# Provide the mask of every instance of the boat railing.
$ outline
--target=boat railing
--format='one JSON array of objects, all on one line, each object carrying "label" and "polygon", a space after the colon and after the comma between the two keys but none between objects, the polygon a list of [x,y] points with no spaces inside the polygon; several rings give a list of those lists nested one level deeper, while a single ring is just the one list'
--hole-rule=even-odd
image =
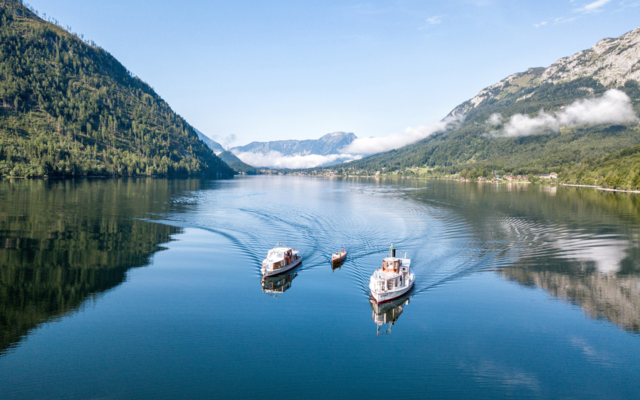
[{"label": "boat railing", "polygon": [[406,286],[410,279],[410,277],[404,277],[403,275],[388,279],[380,278],[374,276],[374,285],[376,290],[385,291],[391,291]]}]

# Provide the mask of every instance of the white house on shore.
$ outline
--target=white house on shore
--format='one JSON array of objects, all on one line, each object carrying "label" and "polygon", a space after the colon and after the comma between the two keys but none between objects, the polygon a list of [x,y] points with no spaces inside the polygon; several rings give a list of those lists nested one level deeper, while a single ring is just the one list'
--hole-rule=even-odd
[{"label": "white house on shore", "polygon": [[558,174],[554,172],[552,172],[552,173],[544,175],[539,175],[539,178],[544,179],[556,179],[558,178]]}]

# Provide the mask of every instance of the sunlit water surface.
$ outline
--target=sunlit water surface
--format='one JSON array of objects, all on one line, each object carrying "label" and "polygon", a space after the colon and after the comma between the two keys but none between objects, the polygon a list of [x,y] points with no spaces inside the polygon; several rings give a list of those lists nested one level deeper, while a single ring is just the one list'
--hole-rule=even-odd
[{"label": "sunlit water surface", "polygon": [[[142,179],[81,181],[0,181],[0,398],[516,398],[640,398],[640,196],[571,188],[369,179],[325,179],[266,176],[220,181]],[[409,295],[380,307],[369,301],[368,280],[392,244],[410,257],[417,284]],[[298,249],[304,257],[302,266],[286,274],[262,281],[259,262],[278,241]],[[330,253],[344,247],[349,251],[348,259],[339,269],[330,267]]]}]

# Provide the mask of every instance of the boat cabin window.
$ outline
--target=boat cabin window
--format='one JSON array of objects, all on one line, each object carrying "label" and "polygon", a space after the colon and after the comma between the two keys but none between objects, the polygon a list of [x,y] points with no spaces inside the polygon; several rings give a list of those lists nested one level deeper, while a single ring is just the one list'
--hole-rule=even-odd
[{"label": "boat cabin window", "polygon": [[396,271],[397,272],[400,266],[400,262],[396,260],[394,261],[389,261],[385,260],[384,262],[383,260],[383,269]]}]

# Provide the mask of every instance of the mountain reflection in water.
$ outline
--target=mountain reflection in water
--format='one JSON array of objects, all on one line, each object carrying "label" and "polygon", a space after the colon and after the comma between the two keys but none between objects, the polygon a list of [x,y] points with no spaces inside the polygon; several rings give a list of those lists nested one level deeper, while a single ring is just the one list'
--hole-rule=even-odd
[{"label": "mountain reflection in water", "polygon": [[[496,268],[498,274],[510,281],[529,287],[539,287],[554,296],[565,300],[582,308],[587,315],[595,319],[605,319],[628,331],[640,333],[640,248],[638,240],[640,236],[640,197],[634,194],[608,193],[579,188],[519,187],[506,187],[506,194],[498,187],[487,185],[463,187],[473,200],[472,207],[463,207],[454,196],[443,195],[441,201],[451,207],[459,210],[481,230],[503,231],[514,262]],[[514,191],[525,192],[516,197],[509,194]],[[484,210],[485,216],[478,216],[478,209]]]},{"label": "mountain reflection in water", "polygon": [[[3,398],[259,398],[265,394],[265,374],[274,371],[288,379],[283,398],[370,398],[380,395],[380,377],[386,373],[391,359],[400,378],[393,397],[492,398],[637,398],[640,298],[640,196],[559,187],[490,185],[402,179],[328,179],[258,176],[216,182],[156,179],[0,182],[0,385]],[[408,253],[416,279],[413,291],[403,298],[378,305],[370,302],[368,282],[392,243]],[[262,280],[260,262],[276,241],[283,241],[302,251],[305,266]],[[336,274],[329,270],[328,255],[343,246],[349,250],[349,259]],[[288,357],[274,357],[269,345],[286,343]],[[365,368],[342,368],[345,363]]]},{"label": "mountain reflection in water", "polygon": [[505,268],[499,273],[509,280],[525,286],[536,286],[545,290],[554,296],[568,301],[581,307],[587,315],[595,319],[605,319],[617,325],[626,330],[640,333],[640,278],[636,276],[620,276],[613,274],[604,274],[596,272],[586,273],[571,266],[567,266],[563,272],[560,268],[556,270],[524,266],[523,267]]},{"label": "mountain reflection in water", "polygon": [[84,303],[124,282],[129,269],[147,265],[152,254],[162,249],[158,245],[169,241],[172,234],[180,232],[180,228],[151,223],[132,218],[162,211],[174,191],[198,187],[198,182],[173,182],[147,179],[141,180],[125,180],[65,181],[22,180],[3,184],[0,191],[0,356],[12,347],[37,325],[62,316],[80,308]]}]

